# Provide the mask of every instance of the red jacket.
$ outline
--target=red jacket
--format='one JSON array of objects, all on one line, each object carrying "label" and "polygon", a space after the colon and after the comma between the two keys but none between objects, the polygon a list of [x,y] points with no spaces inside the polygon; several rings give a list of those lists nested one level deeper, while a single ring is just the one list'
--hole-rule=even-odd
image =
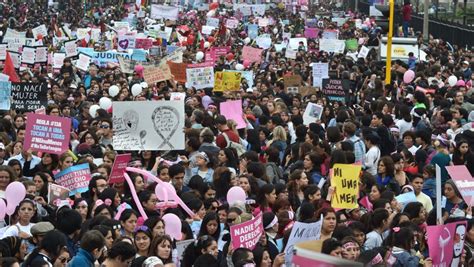
[{"label": "red jacket", "polygon": [[216,141],[217,146],[221,148],[222,149],[227,147],[228,145],[224,136],[223,133],[227,133],[226,134],[230,141],[237,142],[235,143],[240,143],[240,139],[238,135],[230,129],[227,129],[222,133],[217,136]]},{"label": "red jacket", "polygon": [[407,4],[409,5],[404,5],[402,9],[403,17],[403,21],[411,21],[412,8],[411,5]]}]

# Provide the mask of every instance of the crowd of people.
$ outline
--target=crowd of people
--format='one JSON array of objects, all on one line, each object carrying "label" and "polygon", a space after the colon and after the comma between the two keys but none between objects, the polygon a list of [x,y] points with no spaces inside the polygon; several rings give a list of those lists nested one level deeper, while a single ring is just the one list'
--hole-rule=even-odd
[{"label": "crowd of people", "polygon": [[[253,71],[253,82],[242,81],[239,92],[213,92],[213,88],[195,89],[173,79],[146,86],[139,95],[132,94],[132,86],[144,82],[142,68],[136,65],[133,74],[123,74],[118,64],[103,66],[91,63],[87,71],[79,70],[68,57],[60,69],[54,70],[52,65],[22,68],[16,72],[23,83],[48,83],[47,115],[68,117],[72,120],[70,150],[59,155],[24,149],[28,113],[13,109],[0,112],[0,198],[6,198],[5,191],[9,184],[18,180],[25,186],[27,193],[11,215],[5,216],[0,233],[0,266],[197,266],[289,266],[283,250],[295,221],[309,223],[323,219],[321,229],[322,253],[371,266],[432,266],[426,237],[426,226],[468,220],[459,266],[470,266],[474,261],[474,234],[471,203],[466,203],[445,167],[452,165],[466,165],[470,173],[474,175],[474,138],[473,51],[432,37],[424,44],[419,33],[400,27],[401,35],[419,38],[418,46],[427,54],[426,59],[412,58],[408,61],[397,60],[392,63],[392,81],[385,85],[385,61],[379,61],[377,45],[381,38],[380,29],[374,20],[359,12],[349,11],[342,16],[348,20],[340,26],[330,19],[338,8],[330,1],[320,1],[318,5],[269,4],[264,16],[273,20],[274,24],[259,28],[259,32],[270,35],[273,44],[282,43],[284,32],[293,37],[303,37],[307,20],[317,18],[320,36],[325,29],[337,30],[339,39],[358,39],[358,47],[374,47],[365,58],[353,58],[342,54],[320,51],[318,38],[308,38],[306,48],[301,42],[295,59],[285,58],[285,50],[277,52],[274,45],[263,51],[261,62],[243,64],[242,49],[244,45],[257,46],[253,41],[248,42],[247,25],[256,21],[255,15],[240,17],[237,29],[225,28],[224,20],[238,15],[232,9],[232,3],[212,4],[215,12],[182,10],[176,22],[165,21],[173,30],[168,40],[153,38],[154,46],[160,47],[164,57],[167,45],[178,45],[186,48],[183,57],[185,63],[199,63],[195,54],[206,49],[204,41],[211,47],[230,46],[232,50],[216,59],[214,71],[235,70],[238,65]],[[59,8],[48,1],[36,0],[2,4],[2,34],[13,29],[33,39],[32,28],[45,24],[49,35],[40,37],[51,53],[61,51],[63,43],[54,41],[68,24],[73,39],[78,28],[100,28],[100,40],[78,41],[78,45],[105,52],[107,40],[116,49],[117,41],[109,25],[135,15],[135,30],[147,34],[150,24],[149,7],[125,4],[121,1],[62,1]],[[111,110],[89,111],[104,96],[114,101],[146,101],[169,100],[172,92],[185,92],[185,151],[116,151],[113,146],[114,127]],[[133,153],[128,166],[144,170],[173,186],[177,194],[193,213],[193,218],[179,206],[163,208],[155,192],[156,182],[139,173],[128,172],[133,184],[108,182],[116,155]],[[335,164],[357,164],[362,166],[359,182],[358,205],[355,209],[334,209],[331,205],[332,186],[330,171]],[[342,79],[345,85],[345,101],[330,101],[320,88],[307,95],[288,91],[284,84],[284,77],[300,75],[302,86],[313,86],[312,65],[315,61],[329,63],[329,78]],[[87,162],[92,176],[86,193],[74,195],[59,204],[48,200],[48,186],[55,183],[55,174],[68,168]],[[232,247],[230,227],[250,220],[261,213],[264,232],[254,249]],[[177,26],[187,25],[197,35],[209,16],[219,18],[221,23],[207,39],[184,43],[178,40]],[[242,99],[245,128],[237,129],[236,122],[220,114],[219,104],[230,99]],[[163,217],[167,214],[176,214],[181,220],[181,238],[171,237]],[[309,102],[323,106],[321,118],[305,124],[303,114]],[[227,192],[234,186],[242,187],[246,195],[245,203],[227,203]],[[442,199],[436,199],[435,164],[441,167]],[[405,192],[415,192],[416,201],[403,205],[395,198]],[[112,85],[120,87],[120,93],[113,98],[108,92]],[[437,220],[435,207],[442,201],[442,221]],[[184,240],[194,240],[178,252],[178,243]],[[403,74],[413,70],[415,78],[407,82]],[[148,55],[147,61],[157,61],[161,57]],[[142,207],[148,218],[142,217],[137,206]],[[356,26],[355,19],[363,21],[362,27]],[[454,85],[448,80],[453,76],[457,77]],[[134,201],[133,192],[137,193],[139,202]]]}]

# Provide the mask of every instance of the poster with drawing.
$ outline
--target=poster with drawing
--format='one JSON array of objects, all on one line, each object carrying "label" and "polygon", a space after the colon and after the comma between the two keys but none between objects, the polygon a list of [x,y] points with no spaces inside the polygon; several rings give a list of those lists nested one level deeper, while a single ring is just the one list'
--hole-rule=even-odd
[{"label": "poster with drawing", "polygon": [[308,103],[308,104],[303,115],[303,120],[305,125],[308,126],[309,126],[310,123],[315,123],[316,121],[321,119],[321,116],[323,111],[323,107],[320,105],[312,103]]},{"label": "poster with drawing", "polygon": [[113,143],[114,149],[130,151],[135,150],[150,150],[154,151],[171,150],[182,150],[185,146],[185,136],[183,131],[185,114],[183,101],[155,101],[151,102],[113,102],[113,120],[114,130]]}]

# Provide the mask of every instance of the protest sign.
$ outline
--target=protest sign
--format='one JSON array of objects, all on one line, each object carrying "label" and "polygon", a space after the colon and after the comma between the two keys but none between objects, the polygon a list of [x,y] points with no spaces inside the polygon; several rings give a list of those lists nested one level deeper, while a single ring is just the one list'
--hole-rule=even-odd
[{"label": "protest sign", "polygon": [[201,30],[202,34],[208,35],[212,34],[212,31],[217,28],[211,26],[205,25],[203,25]]},{"label": "protest sign", "polygon": [[40,35],[43,37],[47,37],[48,36],[48,32],[46,26],[43,24],[32,29],[33,36],[34,36],[37,40]]},{"label": "protest sign", "polygon": [[295,245],[300,242],[310,240],[319,240],[320,238],[323,219],[321,215],[320,220],[316,222],[312,223],[308,223],[296,222],[293,226],[284,251],[285,255],[285,261],[289,263],[292,262],[293,250]]},{"label": "protest sign", "polygon": [[349,40],[345,40],[345,47],[348,49],[346,50],[353,51],[357,51],[358,47],[358,43],[357,39],[347,39]]},{"label": "protest sign", "polygon": [[455,182],[456,186],[464,200],[468,205],[474,204],[472,201],[474,200],[474,180],[466,166],[467,165],[456,165],[452,166],[447,166],[445,167],[451,179]]},{"label": "protest sign", "polygon": [[111,172],[109,176],[109,181],[107,181],[111,184],[124,182],[124,175],[123,175],[128,164],[131,160],[131,154],[119,154],[115,157]]},{"label": "protest sign", "polygon": [[34,47],[24,46],[23,47],[23,48],[21,56],[21,60],[22,64],[33,65],[35,64],[35,58],[36,50]]},{"label": "protest sign", "polygon": [[128,21],[115,21],[114,24],[114,29],[118,32],[128,32],[130,30],[130,26]]},{"label": "protest sign", "polygon": [[426,235],[427,233],[428,241],[429,255],[432,260],[433,266],[458,266],[463,249],[465,238],[467,234],[466,221],[460,221],[451,223],[443,225],[433,225],[427,226]]},{"label": "protest sign", "polygon": [[83,71],[88,71],[91,60],[91,57],[86,55],[82,53],[79,54],[79,59],[77,60],[75,65],[76,65],[77,68]]},{"label": "protest sign", "polygon": [[11,82],[7,81],[0,81],[0,110],[10,110],[11,104],[10,97],[11,99]]},{"label": "protest sign", "polygon": [[263,49],[255,48],[248,46],[244,46],[242,52],[243,60],[247,60],[251,63],[255,62],[260,63],[261,61],[261,56]]},{"label": "protest sign", "polygon": [[298,51],[297,53],[297,51],[288,49],[289,50],[285,50],[285,57],[291,59],[296,59]]},{"label": "protest sign", "polygon": [[135,48],[140,49],[140,48],[143,49],[147,50],[153,47],[153,39],[145,38],[136,38],[135,41]]},{"label": "protest sign", "polygon": [[43,64],[47,63],[48,59],[48,47],[46,46],[37,46],[39,47],[35,47],[36,51],[35,56],[35,63]]},{"label": "protest sign", "polygon": [[262,213],[261,213],[251,220],[235,225],[230,225],[230,233],[233,247],[238,248],[242,247],[247,248],[251,250],[255,247],[259,240],[261,236],[264,232],[262,218]]},{"label": "protest sign", "polygon": [[186,81],[187,79],[186,85],[189,87],[193,87],[196,89],[210,88],[214,87],[214,68],[212,67],[200,67],[198,68],[187,68],[186,71]]},{"label": "protest sign", "polygon": [[48,186],[48,203],[55,206],[59,206],[60,201],[65,200],[69,197],[70,192],[68,188],[67,188],[53,183],[49,183]]},{"label": "protest sign", "polygon": [[248,88],[252,88],[254,84],[253,75],[253,71],[244,71],[228,70],[224,70],[224,72],[237,72],[241,73],[241,81],[239,82],[246,82],[248,86]]},{"label": "protest sign", "polygon": [[345,47],[345,42],[344,40],[330,39],[321,39],[319,45],[320,50],[323,51],[330,53],[344,53]]},{"label": "protest sign", "polygon": [[169,66],[171,74],[172,74],[175,81],[185,83],[186,81],[186,72],[187,64],[185,63],[176,63],[169,61],[167,63]]},{"label": "protest sign", "polygon": [[54,53],[53,56],[53,68],[58,69],[60,69],[62,67],[64,60],[66,57],[65,53]]},{"label": "protest sign", "polygon": [[338,31],[336,30],[325,30],[322,35],[322,39],[338,39]]},{"label": "protest sign", "polygon": [[322,87],[322,79],[327,78],[329,78],[329,73],[328,75],[329,70],[328,63],[313,63],[312,69],[313,71],[313,86],[316,87]]},{"label": "protest sign", "polygon": [[193,244],[195,240],[193,239],[186,239],[188,240],[177,241],[176,244],[176,248],[179,262],[181,262],[183,259],[185,249],[190,245]]},{"label": "protest sign", "polygon": [[362,46],[358,54],[358,58],[363,58],[365,59],[370,51],[371,49],[365,46]]},{"label": "protest sign", "polygon": [[239,21],[235,19],[227,19],[226,22],[226,27],[232,29],[234,29],[238,27]]},{"label": "protest sign", "polygon": [[30,113],[27,121],[26,126],[24,146],[26,150],[31,149],[34,151],[39,151],[54,154],[61,154],[69,149],[70,132],[71,124],[71,119],[66,117],[51,116],[42,114]]},{"label": "protest sign", "polygon": [[56,184],[57,184],[66,188],[70,191],[69,195],[71,196],[77,193],[83,193],[88,191],[88,187],[91,176],[89,167],[89,163],[83,163],[83,164],[72,166],[58,173],[54,176]]},{"label": "protest sign", "polygon": [[25,111],[33,111],[37,109],[42,107],[46,107],[48,103],[47,94],[48,89],[47,87],[47,83],[12,83],[11,93],[12,99],[12,109],[20,110]]},{"label": "protest sign", "polygon": [[220,107],[221,115],[222,115],[228,120],[234,120],[237,124],[237,129],[241,129],[246,127],[247,125],[243,118],[242,101],[243,100],[232,100],[234,101],[230,101],[222,102],[220,103]]},{"label": "protest sign", "polygon": [[219,18],[208,17],[206,23],[207,26],[212,26],[210,27],[218,28],[219,26]]},{"label": "protest sign", "polygon": [[214,78],[214,87],[213,91],[217,92],[228,91],[236,91],[240,90],[241,76],[243,75],[239,72],[216,72]]},{"label": "protest sign", "polygon": [[265,49],[269,49],[272,45],[272,40],[270,36],[266,34],[265,35],[261,35],[257,37],[255,41],[258,47]]},{"label": "protest sign", "polygon": [[90,28],[78,28],[76,32],[76,38],[79,40],[83,40],[84,38],[87,42],[91,39],[90,38],[89,32]]},{"label": "protest sign", "polygon": [[304,97],[312,94],[316,94],[317,92],[315,87],[309,86],[303,86],[299,87],[298,91],[301,96]]},{"label": "protest sign", "polygon": [[172,78],[171,73],[169,66],[166,62],[164,62],[157,66],[144,66],[143,75],[144,80],[151,86],[154,86],[157,82],[169,80]]},{"label": "protest sign", "polygon": [[7,44],[0,44],[0,61],[2,61],[6,60]]},{"label": "protest sign", "polygon": [[184,149],[185,136],[183,131],[185,114],[183,101],[154,101],[150,102],[113,102],[113,125],[114,129],[113,144],[114,149],[119,150],[150,150],[154,151],[165,150],[179,150]]},{"label": "protest sign", "polygon": [[322,84],[322,93],[330,99],[328,100],[335,101],[340,101],[345,102],[345,93],[343,85],[342,80],[338,79],[331,79],[327,78],[329,79],[323,79]]},{"label": "protest sign", "polygon": [[123,34],[118,36],[117,49],[120,52],[128,51],[128,49],[133,49],[135,48],[135,44],[136,38],[135,34]]},{"label": "protest sign", "polygon": [[186,93],[182,92],[170,92],[170,100],[184,101],[186,97]]},{"label": "protest sign", "polygon": [[78,54],[77,46],[75,38],[74,40],[71,40],[64,43],[65,53],[66,57],[76,57]]},{"label": "protest sign", "polygon": [[407,205],[406,204],[413,202],[417,202],[416,196],[414,192],[412,191],[410,192],[404,193],[399,195],[395,197],[397,201],[401,204],[402,204],[403,207]]},{"label": "protest sign", "polygon": [[256,39],[258,36],[258,29],[259,29],[257,24],[249,24],[247,27],[248,34],[249,38],[254,39]]},{"label": "protest sign", "polygon": [[358,207],[357,201],[359,190],[359,185],[358,183],[361,169],[361,165],[343,164],[335,164],[333,168],[333,175],[331,179],[331,184],[335,186],[335,191],[331,200],[331,207],[335,208],[346,209],[352,209]]},{"label": "protest sign", "polygon": [[164,5],[152,4],[151,7],[150,18],[155,19],[164,19],[176,21],[178,17],[179,9],[180,8],[172,6]]},{"label": "protest sign", "polygon": [[288,49],[295,50],[299,50],[300,46],[300,44],[302,44],[304,48],[304,51],[307,51],[307,39],[305,38],[290,38],[289,41],[287,48]]},{"label": "protest sign", "polygon": [[258,26],[261,27],[267,27],[269,24],[269,19],[267,18],[259,18],[258,21]]},{"label": "protest sign", "polygon": [[284,86],[287,87],[299,87],[301,85],[302,81],[302,79],[300,75],[291,75],[289,76],[284,76]]},{"label": "protest sign", "polygon": [[317,28],[312,28],[306,27],[308,28],[305,28],[304,36],[307,38],[311,38],[315,39],[318,38],[319,33],[319,29]]},{"label": "protest sign", "polygon": [[[286,266],[297,267],[311,267],[315,266],[322,267],[333,267],[342,266],[361,267],[365,265],[352,260],[347,260],[340,257],[336,257],[321,253],[322,245],[323,241],[319,240],[311,240],[307,241],[300,242],[294,246],[294,254],[291,262],[286,262]],[[383,261],[382,256],[379,260]]]},{"label": "protest sign", "polygon": [[320,105],[313,103],[309,102],[307,106],[303,115],[303,120],[305,125],[308,126],[312,123],[315,123],[316,121],[321,119],[321,116],[323,111],[323,107]]}]

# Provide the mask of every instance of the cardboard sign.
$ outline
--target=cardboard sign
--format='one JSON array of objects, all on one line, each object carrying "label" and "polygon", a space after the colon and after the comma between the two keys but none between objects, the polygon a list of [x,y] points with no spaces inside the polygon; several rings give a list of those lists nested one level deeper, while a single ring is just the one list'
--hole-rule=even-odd
[{"label": "cardboard sign", "polygon": [[328,100],[335,101],[340,101],[344,103],[345,103],[345,93],[342,81],[341,79],[323,79],[322,86],[322,93],[330,99]]},{"label": "cardboard sign", "polygon": [[305,125],[308,126],[312,123],[315,123],[316,121],[321,119],[321,116],[323,112],[323,107],[320,105],[315,104],[310,102],[307,106],[303,115],[303,120]]},{"label": "cardboard sign", "polygon": [[467,233],[467,225],[466,221],[462,221],[458,222],[455,222],[444,225],[438,225],[428,226],[426,231],[428,239],[429,255],[432,260],[433,266],[458,266],[463,249],[464,243]]},{"label": "cardboard sign", "polygon": [[24,146],[27,151],[30,147],[33,151],[37,151],[54,154],[61,154],[69,149],[69,145],[71,124],[71,119],[66,117],[52,116],[33,113],[29,113],[26,128]]},{"label": "cardboard sign", "polygon": [[88,191],[88,187],[91,176],[89,167],[89,163],[84,163],[76,166],[72,166],[58,173],[54,177],[56,183],[66,188],[70,191],[69,195],[71,196],[77,193],[83,193]]},{"label": "cardboard sign", "polygon": [[301,96],[304,97],[312,94],[316,94],[317,92],[316,88],[311,86],[301,86],[298,91]]},{"label": "cardboard sign", "polygon": [[288,240],[286,246],[284,250],[285,254],[285,262],[292,262],[293,251],[296,244],[303,241],[312,240],[318,240],[320,239],[322,223],[324,218],[320,217],[322,218],[318,221],[313,223],[308,223],[296,222],[293,226]]},{"label": "cardboard sign", "polygon": [[162,151],[163,150],[180,150],[185,148],[185,138],[183,130],[185,113],[183,101],[157,101],[141,102],[131,101],[129,102],[113,102],[113,125],[114,129],[113,144],[114,149],[127,151],[142,150]]},{"label": "cardboard sign", "polygon": [[214,68],[212,67],[203,67],[199,68],[187,68],[186,71],[186,81],[187,79],[186,86],[189,87],[194,87],[195,89],[199,89],[210,88],[214,87]]},{"label": "cardboard sign", "polygon": [[172,6],[164,5],[152,4],[151,7],[150,18],[155,19],[163,19],[175,21],[178,19],[179,9],[180,8]]},{"label": "cardboard sign", "polygon": [[247,125],[243,118],[242,101],[243,100],[232,100],[234,101],[230,101],[222,102],[220,103],[220,107],[221,115],[222,115],[228,120],[234,120],[237,124],[237,129],[241,129],[246,127]]},{"label": "cardboard sign", "polygon": [[251,250],[255,247],[259,240],[261,236],[264,232],[262,218],[262,212],[253,219],[246,222],[235,225],[230,226],[230,233],[233,247],[237,248],[242,247],[247,248]]},{"label": "cardboard sign", "polygon": [[77,40],[72,40],[64,43],[65,53],[66,57],[76,57],[78,54],[77,46],[76,41]]},{"label": "cardboard sign", "polygon": [[333,175],[331,179],[331,184],[335,185],[335,191],[331,200],[331,207],[343,209],[352,209],[358,207],[357,198],[358,200],[359,187],[358,183],[361,169],[361,165],[341,164],[335,164],[333,168]]},{"label": "cardboard sign", "polygon": [[452,166],[445,166],[448,173],[454,182],[455,182],[456,186],[464,200],[468,205],[473,204],[474,192],[474,180],[471,175],[469,171],[465,165],[456,165]]},{"label": "cardboard sign", "polygon": [[329,73],[329,64],[327,63],[313,63],[312,69],[313,71],[313,86],[316,87],[322,87],[322,79],[327,78],[329,78],[328,71]]},{"label": "cardboard sign", "polygon": [[299,87],[301,85],[302,81],[302,79],[300,75],[292,75],[290,76],[284,76],[284,83],[285,87]]},{"label": "cardboard sign", "polygon": [[169,80],[172,78],[170,69],[168,65],[169,64],[163,63],[158,66],[148,66],[144,67],[143,75],[144,79],[150,86],[154,85],[158,82]]},{"label": "cardboard sign", "polygon": [[70,192],[68,189],[62,186],[53,183],[49,183],[48,186],[48,203],[55,206],[59,206],[59,203],[63,200],[64,200],[68,199]]},{"label": "cardboard sign", "polygon": [[12,108],[17,110],[28,111],[33,111],[39,108],[48,106],[47,91],[48,93],[47,83],[12,83],[11,93],[12,99]]},{"label": "cardboard sign", "polygon": [[170,69],[171,74],[172,74],[175,81],[183,83],[186,83],[186,74],[187,64],[185,63],[176,63],[169,61],[167,63]]},{"label": "cardboard sign", "polygon": [[131,160],[131,154],[118,154],[120,155],[116,155],[109,178],[109,184],[125,182],[124,181],[124,176],[123,174],[128,164]]},{"label": "cardboard sign", "polygon": [[263,49],[254,48],[249,46],[244,46],[243,48],[242,55],[244,60],[248,60],[251,63],[255,62],[260,63],[261,61],[261,55],[263,51]]}]

